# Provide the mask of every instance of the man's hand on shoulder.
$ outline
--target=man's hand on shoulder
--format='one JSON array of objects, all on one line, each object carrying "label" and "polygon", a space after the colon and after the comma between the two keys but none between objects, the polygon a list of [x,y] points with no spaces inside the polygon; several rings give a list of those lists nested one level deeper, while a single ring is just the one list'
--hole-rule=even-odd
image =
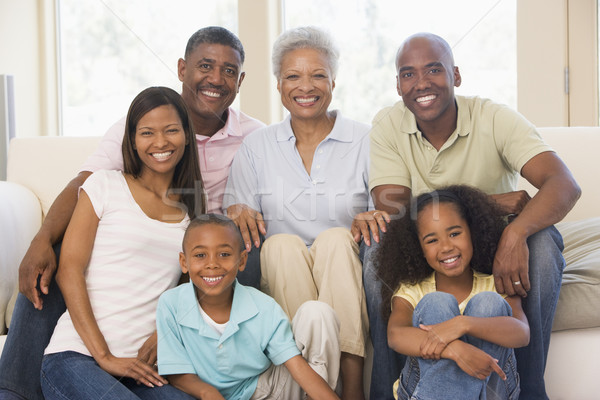
[{"label": "man's hand on shoulder", "polygon": [[227,207],[227,216],[233,220],[240,230],[245,243],[246,251],[251,251],[253,241],[255,246],[258,249],[260,244],[260,234],[266,235],[266,226],[261,213],[251,208],[244,204],[235,204]]},{"label": "man's hand on shoulder", "polygon": [[[52,245],[49,241],[36,236],[31,243],[19,267],[19,291],[30,300],[36,309],[42,310],[43,306],[42,294],[48,294],[50,283],[57,269],[56,258]],[[40,279],[40,289],[37,288],[38,276]]]}]

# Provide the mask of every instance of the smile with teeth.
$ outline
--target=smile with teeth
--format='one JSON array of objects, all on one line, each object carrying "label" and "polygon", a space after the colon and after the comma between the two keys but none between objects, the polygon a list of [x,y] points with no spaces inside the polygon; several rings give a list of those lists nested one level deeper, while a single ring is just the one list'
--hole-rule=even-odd
[{"label": "smile with teeth", "polygon": [[297,102],[301,104],[305,104],[315,102],[320,98],[317,96],[313,96],[315,97],[296,97],[293,99]]},{"label": "smile with teeth", "polygon": [[169,151],[167,152],[157,153],[153,153],[151,154],[152,156],[153,157],[159,161],[162,161],[166,159],[173,154],[173,151]]},{"label": "smile with teeth", "polygon": [[222,94],[218,92],[209,90],[201,90],[201,93],[206,96],[216,98],[218,98],[222,96]]},{"label": "smile with teeth", "polygon": [[223,277],[223,276],[210,277],[206,276],[201,278],[207,283],[210,284],[214,284],[220,281]]},{"label": "smile with teeth", "polygon": [[445,264],[450,264],[456,261],[460,257],[457,256],[443,260],[440,261]]},{"label": "smile with teeth", "polygon": [[438,96],[434,95],[430,95],[426,96],[420,97],[416,99],[416,102],[421,104],[423,103],[427,103],[432,101]]}]

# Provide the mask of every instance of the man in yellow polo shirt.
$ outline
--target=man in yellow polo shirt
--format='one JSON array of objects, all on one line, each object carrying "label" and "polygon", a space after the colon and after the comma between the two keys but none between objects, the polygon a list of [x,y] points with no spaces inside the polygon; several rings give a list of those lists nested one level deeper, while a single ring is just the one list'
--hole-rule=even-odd
[{"label": "man in yellow polo shirt", "polygon": [[[396,59],[397,75],[397,90],[403,101],[379,112],[374,119],[371,134],[371,162],[369,187],[377,209],[393,214],[404,213],[411,197],[450,184],[469,184],[486,192],[514,218],[501,237],[493,267],[496,289],[501,293],[521,295],[531,331],[530,345],[516,351],[522,389],[520,398],[530,400],[547,399],[543,377],[553,319],[564,267],[561,236],[553,225],[565,216],[580,196],[580,190],[569,170],[552,149],[541,139],[534,126],[521,115],[507,107],[482,98],[455,96],[453,89],[461,84],[461,76],[448,43],[440,37],[427,33],[410,36],[399,48]],[[374,350],[374,366],[371,398],[383,399],[392,398],[390,375],[398,375],[400,370],[385,338],[385,324],[380,315],[379,285],[372,261],[373,245],[365,254],[364,277]],[[532,199],[525,191],[516,191],[516,182],[519,174],[540,190]]]}]

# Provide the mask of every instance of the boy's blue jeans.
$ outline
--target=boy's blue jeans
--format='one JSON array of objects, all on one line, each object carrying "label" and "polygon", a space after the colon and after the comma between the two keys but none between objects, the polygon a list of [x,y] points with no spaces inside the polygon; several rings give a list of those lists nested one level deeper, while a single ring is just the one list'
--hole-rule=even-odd
[{"label": "boy's blue jeans", "polygon": [[152,388],[142,384],[138,385],[134,379],[128,378],[116,378],[100,368],[93,358],[76,352],[67,351],[44,356],[42,365],[41,384],[46,400],[85,399],[124,400],[159,400],[163,399],[190,400],[194,398],[170,385]]},{"label": "boy's blue jeans", "polygon": [[[423,400],[463,399],[468,400],[510,400],[517,399],[519,394],[519,380],[516,368],[514,349],[506,348],[474,337],[464,336],[462,340],[482,350],[497,360],[507,377],[504,382],[495,371],[484,380],[477,379],[464,372],[454,361],[446,359],[434,360],[423,359],[419,357],[409,357],[402,371],[398,393],[398,398],[402,400],[414,399]],[[418,304],[413,313],[413,326],[417,327],[421,324],[430,325],[437,324],[448,320],[460,314],[457,300],[451,294],[440,292],[426,294]],[[498,294],[494,292],[483,292],[474,296],[467,305],[464,315],[479,317],[509,316],[513,313],[507,302]]]},{"label": "boy's blue jeans", "polygon": [[[528,241],[529,253],[529,274],[531,289],[522,304],[530,326],[530,345],[515,350],[521,382],[521,400],[548,400],[545,389],[544,374],[553,320],[560,289],[565,262],[562,254],[563,242],[560,234],[553,225],[529,237]],[[365,248],[363,267],[363,281],[365,290],[371,330],[370,334],[373,345],[373,364],[370,399],[393,399],[391,388],[395,379],[390,377],[392,372],[397,377],[402,367],[402,360],[398,360],[397,354],[387,346],[387,326],[381,314],[381,298],[380,293],[381,283],[377,278],[377,273],[373,263],[378,246],[372,239],[372,246]]]}]

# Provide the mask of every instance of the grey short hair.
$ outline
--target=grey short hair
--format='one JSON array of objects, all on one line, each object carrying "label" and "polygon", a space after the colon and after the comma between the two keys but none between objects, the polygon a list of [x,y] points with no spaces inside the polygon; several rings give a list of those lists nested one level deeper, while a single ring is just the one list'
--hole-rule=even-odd
[{"label": "grey short hair", "polygon": [[332,37],[325,31],[319,28],[312,26],[305,26],[292,29],[286,31],[280,35],[273,45],[272,64],[275,77],[279,80],[281,71],[281,64],[284,56],[288,53],[297,49],[308,48],[317,50],[323,53],[326,57],[334,79],[337,73],[339,56],[339,51]]}]

